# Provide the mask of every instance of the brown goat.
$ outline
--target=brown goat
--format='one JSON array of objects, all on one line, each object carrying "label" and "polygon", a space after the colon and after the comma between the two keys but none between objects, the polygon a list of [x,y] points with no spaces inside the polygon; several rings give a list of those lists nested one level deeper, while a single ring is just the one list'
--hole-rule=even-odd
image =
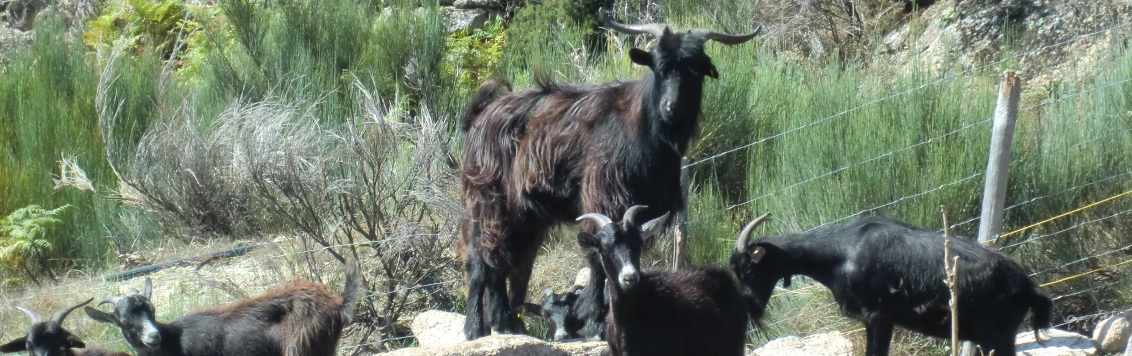
[{"label": "brown goat", "polygon": [[85,308],[86,313],[95,320],[117,325],[138,356],[314,356],[335,355],[342,328],[352,320],[355,303],[362,297],[363,290],[356,265],[350,262],[346,269],[346,282],[341,296],[332,293],[320,284],[299,280],[258,297],[237,302],[226,306],[190,314],[170,323],[155,322],[154,308],[150,300],[152,285],[150,279],[146,280],[143,292],[124,297],[118,296],[108,298],[98,304],[113,304],[115,308],[112,314],[89,307]]},{"label": "brown goat", "polygon": [[[468,286],[467,317],[464,332],[468,340],[487,335],[489,325],[500,333],[520,333],[524,329],[513,309],[523,304],[537,251],[551,226],[570,222],[583,211],[601,213],[616,218],[630,206],[638,204],[651,206],[640,214],[643,219],[652,219],[670,211],[682,211],[686,205],[680,189],[680,162],[697,127],[705,76],[719,76],[703,46],[710,39],[729,45],[751,40],[759,31],[739,36],[698,29],[676,34],[665,24],[625,25],[606,19],[606,27],[628,34],[648,34],[658,39],[651,52],[635,48],[630,51],[632,62],[650,68],[641,79],[596,85],[568,85],[540,82],[536,88],[507,94],[511,85],[498,77],[482,84],[465,114],[466,144],[461,179],[465,210],[461,223],[461,249]],[[596,272],[586,293],[579,297],[585,303],[601,307],[582,317],[599,324],[604,316],[604,274]],[[580,224],[582,234],[593,234],[597,226],[587,221]],[[490,320],[484,312],[485,303],[490,311]],[[591,270],[600,271],[600,265],[591,265]]]},{"label": "brown goat", "polygon": [[62,322],[72,311],[89,303],[93,299],[89,299],[78,304],[56,313],[47,321],[41,321],[42,317],[38,313],[22,307],[17,308],[26,313],[32,320],[32,324],[25,336],[18,338],[0,346],[0,353],[11,353],[23,351],[27,351],[30,356],[130,356],[126,353],[96,349],[84,349],[77,352],[73,348],[86,348],[85,343],[77,336],[62,327]]}]

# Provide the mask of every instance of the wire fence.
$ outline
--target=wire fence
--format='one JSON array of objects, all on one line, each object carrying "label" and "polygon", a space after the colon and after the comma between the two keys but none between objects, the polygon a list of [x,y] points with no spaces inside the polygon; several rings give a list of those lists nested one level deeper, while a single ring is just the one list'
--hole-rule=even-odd
[{"label": "wire fence", "polygon": [[[1126,196],[1132,194],[1132,169],[1091,176],[1091,180],[1083,182],[1078,180],[1057,190],[1041,192],[1010,191],[1012,202],[1004,208],[1008,213],[1035,217],[1029,222],[991,240],[1009,255],[1027,248],[1046,258],[1045,264],[1033,265],[1030,276],[1059,303],[1075,298],[1091,300],[1060,304],[1055,313],[1056,327],[1072,327],[1079,331],[1088,330],[1085,321],[1113,314],[1113,310],[1126,310],[1132,303],[1125,294],[1129,279],[1124,277],[1132,266],[1132,240],[1117,235],[1128,228],[1129,201]],[[791,290],[781,289],[771,297],[771,304],[779,303],[794,307],[791,311],[779,315],[763,326],[771,331],[751,329],[750,334],[769,339],[781,332],[802,334],[830,330],[845,330],[840,335],[863,334],[859,328],[847,328],[844,321],[826,323],[823,319],[838,315],[836,304],[823,285],[812,282],[798,284]],[[951,144],[946,139],[972,130],[989,133],[991,118],[962,122],[940,134],[909,145],[903,145],[862,160],[858,160],[809,177],[768,189],[749,198],[691,217],[689,223],[734,211],[789,191],[801,191],[816,183],[854,169],[863,169],[886,158],[907,154],[925,146]],[[783,140],[792,135],[800,136],[817,125],[913,92],[1018,58],[1072,43],[1078,40],[1121,29],[1131,24],[1126,23],[1079,35],[1067,40],[1011,56],[1000,61],[973,68],[884,96],[815,120],[691,161],[685,168],[691,168],[777,140]],[[848,220],[869,212],[920,199],[936,192],[970,186],[963,184],[984,176],[985,172],[981,168],[922,190],[908,193],[886,202],[830,218],[801,230],[809,231]],[[1039,110],[1106,92],[1132,81],[1131,77],[1101,83],[1070,93],[1053,97],[1021,108],[1020,113],[1036,116]],[[1102,130],[1065,145],[1041,151],[1042,155],[1072,155],[1074,150],[1084,150],[1127,135],[1131,129]],[[1060,213],[1038,217],[1030,207],[1048,200],[1077,201],[1104,191],[1122,192],[1086,202]],[[1011,169],[1023,169],[1038,155],[1016,155],[1010,163]],[[980,221],[977,215],[949,225],[952,229]],[[922,347],[932,339],[920,338],[902,348]],[[1065,173],[1076,177],[1090,178],[1070,172]]]}]

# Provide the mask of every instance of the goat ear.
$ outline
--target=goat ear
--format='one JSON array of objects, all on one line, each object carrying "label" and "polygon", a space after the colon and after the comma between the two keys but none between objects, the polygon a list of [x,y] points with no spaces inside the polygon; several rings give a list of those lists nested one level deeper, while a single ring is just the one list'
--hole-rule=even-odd
[{"label": "goat ear", "polygon": [[788,275],[783,278],[783,287],[786,288],[790,288],[791,285],[792,275]]},{"label": "goat ear", "polygon": [[760,262],[764,258],[767,253],[765,249],[761,246],[755,246],[749,253],[751,261],[756,264]]},{"label": "goat ear", "polygon": [[714,79],[718,79],[719,75],[718,71],[714,65],[709,64],[707,69],[705,75]]},{"label": "goat ear", "polygon": [[67,345],[71,348],[85,348],[85,344],[77,335],[69,334],[66,339]]},{"label": "goat ear", "polygon": [[579,246],[586,250],[598,251],[601,244],[601,238],[597,235],[602,233],[603,228],[598,230],[600,231],[596,234],[592,234],[584,232],[579,233],[578,240]]},{"label": "goat ear", "polygon": [[650,68],[654,66],[653,57],[649,52],[642,50],[638,48],[632,48],[629,53],[631,61],[639,65],[646,66],[650,67]]},{"label": "goat ear", "polygon": [[22,336],[24,337],[20,337],[0,346],[0,353],[11,353],[18,352],[26,350],[26,336]]},{"label": "goat ear", "polygon": [[84,312],[92,319],[99,322],[113,324],[118,325],[117,319],[111,315],[98,309],[88,306],[84,307]]},{"label": "goat ear", "polygon": [[151,299],[152,289],[152,284],[151,279],[147,277],[145,281],[143,290],[142,295],[148,299]]},{"label": "goat ear", "polygon": [[653,237],[660,234],[664,230],[665,224],[671,213],[667,212],[665,214],[659,217],[649,221],[644,224],[640,228],[642,235],[642,241],[648,241]]}]

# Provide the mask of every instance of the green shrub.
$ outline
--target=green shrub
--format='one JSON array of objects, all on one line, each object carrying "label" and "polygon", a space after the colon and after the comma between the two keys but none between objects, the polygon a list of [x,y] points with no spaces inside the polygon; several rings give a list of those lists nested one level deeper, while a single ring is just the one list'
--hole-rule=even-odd
[{"label": "green shrub", "polygon": [[484,28],[480,28],[453,33],[449,38],[447,48],[447,54],[441,68],[443,74],[454,79],[461,95],[467,97],[483,81],[497,74],[500,59],[505,41],[505,32],[501,18],[485,24]]},{"label": "green shrub", "polygon": [[30,205],[19,209],[0,219],[0,261],[12,276],[4,280],[0,280],[0,284],[7,285],[18,279],[17,275],[22,275],[39,284],[37,274],[46,273],[54,278],[49,261],[63,256],[59,256],[55,247],[55,237],[48,233],[51,226],[62,222],[57,216],[72,206],[64,205],[55,209],[47,210],[37,205]]}]

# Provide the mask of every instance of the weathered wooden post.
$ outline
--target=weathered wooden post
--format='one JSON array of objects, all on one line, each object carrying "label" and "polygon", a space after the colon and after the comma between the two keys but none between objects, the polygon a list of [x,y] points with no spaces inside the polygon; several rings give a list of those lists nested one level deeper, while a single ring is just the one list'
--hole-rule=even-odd
[{"label": "weathered wooden post", "polygon": [[981,243],[997,237],[1001,231],[1009,166],[1011,158],[1011,149],[1016,118],[1020,89],[1019,79],[1013,71],[1005,71],[995,111],[986,176],[978,238]]},{"label": "weathered wooden post", "polygon": [[[1021,84],[1019,79],[1014,71],[1005,71],[996,106],[987,167],[978,238],[979,242],[986,242],[997,238],[1001,231],[1006,192],[1008,173],[1011,157],[1011,149],[1018,108]],[[975,348],[969,343],[964,343],[962,356],[975,356]]]}]

